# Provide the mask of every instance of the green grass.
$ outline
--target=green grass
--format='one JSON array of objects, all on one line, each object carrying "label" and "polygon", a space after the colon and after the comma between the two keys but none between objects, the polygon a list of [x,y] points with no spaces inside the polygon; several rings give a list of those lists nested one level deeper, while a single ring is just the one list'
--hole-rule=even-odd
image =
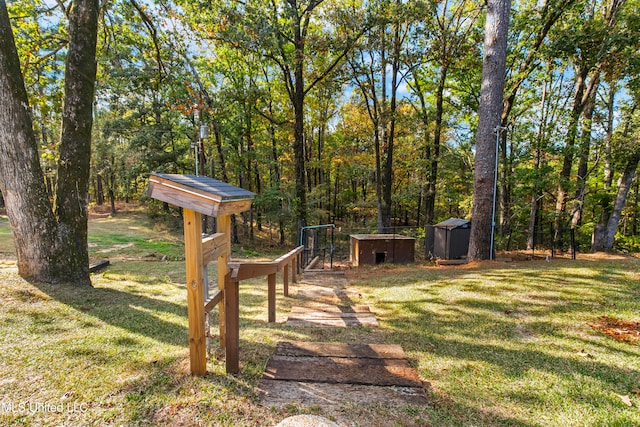
[{"label": "green grass", "polygon": [[[402,272],[392,269],[386,275],[378,269],[362,274],[358,283],[365,291],[364,299],[372,301],[381,322],[381,331],[389,342],[401,344],[418,368],[421,377],[430,382],[433,390],[433,406],[429,414],[430,425],[603,426],[640,426],[640,400],[636,391],[640,388],[640,347],[616,342],[591,328],[588,324],[603,315],[636,321],[640,319],[640,301],[639,260],[628,258],[611,261],[582,261],[532,262],[483,268],[421,269],[409,268]],[[619,395],[631,397],[634,407],[626,407]]]},{"label": "green grass", "polygon": [[184,260],[184,247],[181,236],[171,232],[155,224],[142,213],[120,214],[114,217],[92,219],[89,223],[89,232],[88,236],[90,255],[95,258],[116,258],[137,259],[142,258],[151,259],[155,258],[167,260]]},{"label": "green grass", "polygon": [[9,222],[7,216],[0,216],[0,254],[10,254],[14,253],[14,248],[11,235],[11,230],[9,226]]},{"label": "green grass", "polygon": [[[368,304],[380,320],[380,327],[339,329],[297,328],[267,323],[266,279],[241,283],[241,324],[240,375],[225,375],[224,361],[210,356],[207,375],[198,379],[189,374],[184,261],[172,261],[181,256],[181,236],[155,227],[144,218],[126,216],[92,221],[90,230],[94,253],[116,258],[108,270],[93,276],[93,289],[31,284],[19,278],[13,260],[0,260],[0,425],[188,425],[271,426],[290,414],[315,412],[349,425],[376,426],[640,426],[640,364],[640,346],[616,342],[587,325],[603,315],[636,321],[640,318],[640,259],[619,257],[596,260],[584,256],[575,261],[493,263],[472,267],[442,268],[415,266],[362,268],[348,273],[363,296],[353,303]],[[255,394],[258,382],[278,340],[400,343],[422,378],[429,384],[429,407],[346,406],[330,413],[320,408],[303,409],[295,405],[279,410],[261,407]],[[279,290],[277,319],[284,320],[291,306],[301,303],[294,298],[283,298]],[[144,251],[167,255],[167,260],[144,256]],[[629,396],[633,405],[629,408],[619,396]],[[115,247],[110,253],[96,251]],[[290,288],[293,296],[300,284]]]}]

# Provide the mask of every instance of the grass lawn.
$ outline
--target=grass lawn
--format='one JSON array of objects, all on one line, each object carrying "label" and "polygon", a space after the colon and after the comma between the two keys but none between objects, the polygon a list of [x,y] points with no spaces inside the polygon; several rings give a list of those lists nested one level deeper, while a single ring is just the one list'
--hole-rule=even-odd
[{"label": "grass lawn", "polygon": [[[112,259],[110,268],[93,276],[93,289],[27,283],[17,275],[14,259],[0,257],[0,425],[182,425],[269,426],[294,413],[318,413],[346,425],[379,426],[640,426],[640,344],[616,341],[590,326],[604,316],[635,322],[640,320],[640,259],[628,257],[594,258],[582,255],[577,261],[490,263],[467,267],[385,266],[348,271],[354,286],[362,292],[362,299],[378,316],[380,327],[339,329],[293,328],[267,323],[266,279],[241,283],[241,373],[234,377],[224,374],[224,361],[211,356],[206,377],[189,376],[184,262],[180,235],[156,228],[143,217],[124,215],[92,220],[90,235],[92,257]],[[256,396],[256,385],[278,340],[401,343],[411,363],[429,385],[429,407],[346,406],[328,413],[319,408],[302,409],[295,405],[281,410],[261,407]],[[279,293],[277,318],[283,321],[296,298],[283,298]],[[0,240],[7,236],[8,222],[0,218]]]}]

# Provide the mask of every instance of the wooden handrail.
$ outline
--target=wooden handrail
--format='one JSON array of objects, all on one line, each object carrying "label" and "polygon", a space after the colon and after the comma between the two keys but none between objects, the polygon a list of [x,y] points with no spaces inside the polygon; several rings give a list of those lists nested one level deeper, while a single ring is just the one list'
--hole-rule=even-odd
[{"label": "wooden handrail", "polygon": [[272,261],[250,262],[234,262],[228,263],[228,268],[232,271],[231,275],[231,279],[234,283],[253,278],[267,276],[268,280],[268,322],[275,322],[276,316],[276,273],[283,270],[284,295],[288,297],[289,271],[289,266],[291,263],[292,269],[293,281],[295,282],[299,263],[298,258],[305,247],[300,246]]},{"label": "wooden handrail", "polygon": [[284,255],[283,255],[272,262],[278,264],[278,269],[279,271],[284,267],[282,266],[286,265],[291,262],[292,258],[302,252],[304,248],[304,246],[299,246],[291,251]]},{"label": "wooden handrail", "polygon": [[284,266],[289,264],[305,247],[300,246],[272,261],[248,262],[233,262],[228,264],[230,269],[233,269],[233,280],[241,281],[264,276],[267,276],[282,270]]}]

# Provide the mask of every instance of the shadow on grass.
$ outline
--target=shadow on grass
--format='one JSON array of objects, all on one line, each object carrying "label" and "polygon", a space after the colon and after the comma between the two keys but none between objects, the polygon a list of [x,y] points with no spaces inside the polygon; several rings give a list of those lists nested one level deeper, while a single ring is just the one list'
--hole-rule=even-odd
[{"label": "shadow on grass", "polygon": [[[476,268],[426,268],[362,274],[355,280],[373,300],[374,308],[382,312],[381,333],[386,341],[401,344],[406,351],[421,355],[412,363],[423,365],[427,376],[434,375],[445,388],[434,394],[434,412],[440,412],[443,420],[451,416],[452,424],[529,425],[524,416],[509,420],[508,415],[491,413],[491,401],[512,401],[525,408],[534,408],[573,405],[590,410],[601,406],[608,409],[596,414],[592,421],[626,423],[638,421],[636,417],[625,412],[609,419],[608,414],[621,406],[614,394],[626,394],[640,383],[638,350],[598,339],[597,333],[588,331],[587,322],[611,311],[637,312],[640,286],[628,272],[638,270],[638,261],[630,260],[623,264],[583,262],[540,263]],[[559,382],[560,390],[554,390],[556,385],[548,382],[537,383],[549,388],[550,401],[545,390],[536,390],[536,376],[548,376]],[[487,388],[493,390],[493,385],[474,385],[478,379],[490,384],[497,372],[496,381],[504,381],[484,398]]]},{"label": "shadow on grass", "polygon": [[[78,287],[64,284],[56,285],[33,283],[40,290],[56,300],[96,318],[106,323],[149,338],[173,345],[184,346],[188,345],[188,332],[186,327],[177,324],[160,318],[163,313],[184,318],[186,324],[187,310],[186,306],[146,296],[104,287]],[[86,324],[87,328],[96,325]]]}]

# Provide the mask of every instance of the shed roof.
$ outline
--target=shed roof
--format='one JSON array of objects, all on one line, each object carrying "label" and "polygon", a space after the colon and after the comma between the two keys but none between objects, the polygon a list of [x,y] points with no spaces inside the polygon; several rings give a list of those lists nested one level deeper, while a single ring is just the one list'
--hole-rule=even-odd
[{"label": "shed roof", "polygon": [[415,240],[415,238],[410,237],[398,234],[355,234],[349,236],[352,238],[358,240]]},{"label": "shed roof", "polygon": [[441,228],[450,229],[448,230],[459,228],[469,228],[471,223],[469,220],[462,219],[458,218],[450,218],[446,220],[434,225],[434,227]]},{"label": "shed roof", "polygon": [[217,216],[243,212],[249,208],[255,196],[253,192],[229,184],[209,177],[191,175],[169,174],[152,174],[149,179],[149,187],[147,191],[147,195],[162,201],[212,216]]}]

